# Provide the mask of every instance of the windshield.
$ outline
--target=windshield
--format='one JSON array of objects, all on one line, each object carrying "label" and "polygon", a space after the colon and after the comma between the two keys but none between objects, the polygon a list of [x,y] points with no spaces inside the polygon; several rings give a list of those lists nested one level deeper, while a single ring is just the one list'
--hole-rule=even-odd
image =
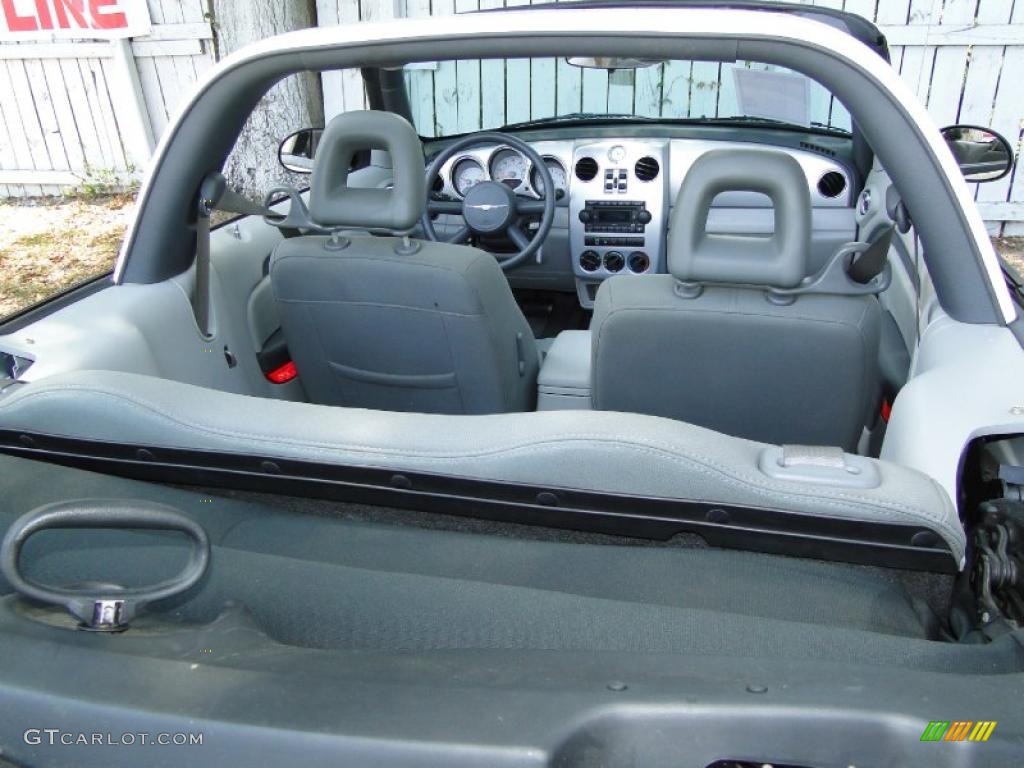
[{"label": "windshield", "polygon": [[826,88],[808,77],[783,68],[752,62],[722,63],[671,59],[636,68],[610,70],[578,67],[561,58],[522,58],[423,62],[407,65],[404,71],[416,129],[422,137],[441,137],[534,122],[583,122],[609,119],[662,121],[732,119],[791,124],[804,127],[850,131],[850,114]]}]

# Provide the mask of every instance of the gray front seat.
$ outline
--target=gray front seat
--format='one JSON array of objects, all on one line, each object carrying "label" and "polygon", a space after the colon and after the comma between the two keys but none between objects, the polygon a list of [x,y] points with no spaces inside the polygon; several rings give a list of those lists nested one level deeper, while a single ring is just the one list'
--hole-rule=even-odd
[{"label": "gray front seat", "polygon": [[[308,397],[315,403],[405,412],[476,414],[533,410],[539,357],[530,327],[516,304],[503,273],[492,256],[474,248],[394,237],[362,236],[305,236],[285,240],[276,247],[270,266],[271,281],[288,347]],[[358,228],[395,233],[412,230],[426,203],[423,149],[410,123],[392,113],[369,111],[340,114],[327,125],[316,154],[310,192],[310,215],[319,226],[333,229]],[[357,150],[386,149],[394,169],[392,190],[348,187],[349,167]]]},{"label": "gray front seat", "polygon": [[[686,421],[736,436],[777,444],[833,445],[853,451],[878,399],[877,365],[881,310],[875,295],[842,295],[842,282],[830,281],[827,293],[815,291],[813,282],[806,281],[811,222],[808,184],[800,165],[786,153],[760,150],[714,150],[697,159],[686,176],[672,213],[668,244],[668,275],[616,276],[605,282],[597,293],[592,330],[593,405],[597,409],[645,413]],[[726,191],[755,191],[771,197],[775,216],[775,232],[770,238],[707,234],[707,216],[714,196]],[[850,293],[863,291],[850,283]]]}]

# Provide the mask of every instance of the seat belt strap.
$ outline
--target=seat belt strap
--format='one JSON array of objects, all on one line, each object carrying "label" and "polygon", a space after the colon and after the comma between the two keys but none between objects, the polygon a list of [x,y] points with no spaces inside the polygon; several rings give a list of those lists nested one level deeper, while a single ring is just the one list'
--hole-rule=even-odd
[{"label": "seat belt strap", "polygon": [[865,284],[869,283],[884,270],[895,229],[894,225],[886,228],[873,240],[869,242],[868,247],[858,255],[848,268],[847,273],[850,279],[860,284]]},{"label": "seat belt strap", "polygon": [[195,287],[191,302],[196,323],[202,335],[209,338],[212,334],[211,320],[210,249],[210,218],[214,210],[244,215],[271,216],[277,215],[267,207],[254,203],[229,188],[223,175],[217,171],[207,175],[201,183],[197,203]]},{"label": "seat belt strap", "polygon": [[195,284],[192,299],[192,306],[195,320],[201,334],[208,338],[213,334],[210,325],[210,226],[209,215],[200,213],[197,220],[197,230]]}]

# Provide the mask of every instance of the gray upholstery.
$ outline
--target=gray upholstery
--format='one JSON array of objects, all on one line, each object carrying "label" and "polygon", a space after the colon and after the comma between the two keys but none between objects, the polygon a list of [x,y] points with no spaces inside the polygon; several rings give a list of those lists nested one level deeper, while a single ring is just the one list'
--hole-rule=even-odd
[{"label": "gray upholstery", "polygon": [[766,300],[763,292],[740,288],[710,287],[694,300],[678,296],[672,276],[660,275],[635,279],[631,276],[607,280],[598,293],[593,324],[593,404],[596,409],[645,413],[688,421],[729,434],[776,444],[791,443],[856,447],[876,391],[880,309],[875,297],[800,296],[791,306],[778,306]]},{"label": "gray upholstery", "polygon": [[880,480],[875,487],[855,488],[782,479],[760,472],[759,462],[767,446],[676,421],[633,414],[573,411],[475,416],[445,416],[334,408],[232,394],[153,377],[105,371],[81,371],[41,379],[0,396],[0,428],[148,446],[232,452],[409,471],[424,471],[487,480],[668,498],[713,500],[721,503],[780,509],[840,519],[921,525],[947,540],[958,563],[964,555],[965,536],[952,502],[937,482],[917,471],[887,462],[859,459],[875,467]]},{"label": "gray upholstery", "polygon": [[[682,281],[761,285],[788,288],[794,287],[805,277],[810,249],[811,211],[806,177],[799,163],[787,153],[736,149],[721,149],[705,153],[693,163],[685,178],[672,211],[668,257],[668,271]],[[771,238],[707,233],[706,226],[712,202],[719,193],[736,191],[757,192],[769,196],[774,211],[775,231]]]},{"label": "gray upholstery", "polygon": [[581,390],[589,393],[591,382],[591,336],[589,331],[567,330],[561,332],[553,341],[545,357],[538,376],[538,386],[556,389]]},{"label": "gray upholstery", "polygon": [[[357,111],[339,114],[327,125],[317,149],[311,181],[309,206],[312,219],[318,224],[329,227],[348,227],[402,231],[412,229],[422,213],[426,194],[422,145],[413,127],[403,118],[394,113],[371,111]],[[346,185],[349,171],[355,153],[369,149],[385,149],[391,158],[394,177],[392,189],[351,188]]]},{"label": "gray upholstery", "polygon": [[[284,333],[306,393],[313,402],[407,412],[473,414],[533,410],[539,357],[529,324],[520,311],[493,256],[468,247],[366,235],[331,238],[310,236],[288,239],[278,245],[270,262],[270,279]],[[391,113],[362,112],[342,114],[330,122],[317,153],[310,204],[312,214],[317,223],[371,228],[406,229],[414,224],[426,203],[422,148],[410,124]],[[345,187],[351,154],[368,146],[388,149],[394,171],[393,191]]]},{"label": "gray upholstery", "polygon": [[533,410],[539,357],[529,325],[516,304],[501,270],[492,255],[467,247],[423,241],[415,254],[396,254],[394,239],[369,237],[351,238],[351,245],[338,253],[323,249],[327,238],[308,237],[285,240],[276,248],[271,263],[271,281],[288,344],[308,397],[318,403],[410,412],[476,414]]},{"label": "gray upholstery", "polygon": [[[769,294],[768,287],[792,287],[805,276],[810,230],[810,212],[806,181],[796,162],[786,154],[713,152],[696,161],[683,183],[668,240],[668,263],[673,275],[619,276],[606,281],[598,291],[592,325],[593,408],[637,412],[688,421],[736,436],[772,443],[835,445],[854,450],[879,396],[877,366],[881,309],[875,296],[799,295],[786,305]],[[734,189],[753,190],[771,195],[776,207],[777,230],[772,238],[713,236],[702,232],[710,199],[720,192]]]}]

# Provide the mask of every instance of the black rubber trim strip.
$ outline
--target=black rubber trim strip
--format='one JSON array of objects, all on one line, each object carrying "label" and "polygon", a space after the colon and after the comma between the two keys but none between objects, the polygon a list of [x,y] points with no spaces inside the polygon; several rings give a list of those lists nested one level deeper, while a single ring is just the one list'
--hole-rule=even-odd
[{"label": "black rubber trim strip", "polygon": [[958,565],[945,540],[925,527],[857,521],[702,501],[633,496],[472,479],[436,474],[398,471],[230,453],[139,446],[0,430],[0,453],[148,481],[220,487],[412,509],[517,523],[661,540],[683,533],[696,533],[715,546],[903,569],[955,573]]}]

